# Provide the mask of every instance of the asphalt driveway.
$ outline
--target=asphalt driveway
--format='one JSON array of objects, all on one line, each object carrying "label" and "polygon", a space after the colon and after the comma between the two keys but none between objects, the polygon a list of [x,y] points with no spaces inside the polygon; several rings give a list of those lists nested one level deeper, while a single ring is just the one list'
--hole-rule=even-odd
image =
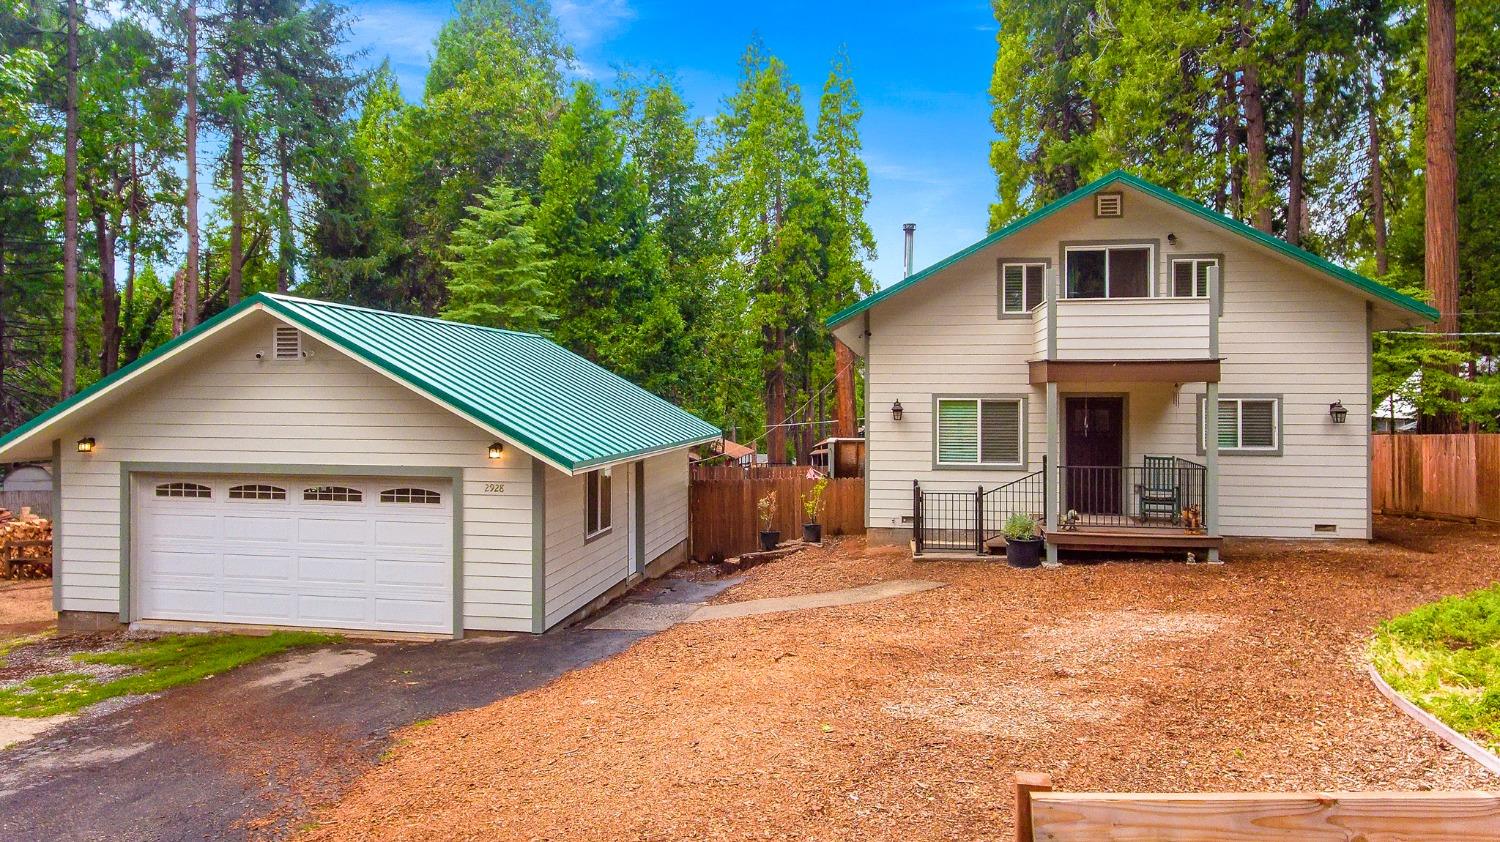
[{"label": "asphalt driveway", "polygon": [[[571,628],[539,636],[519,635],[427,643],[350,642],[336,646],[290,652],[112,712],[85,716],[0,754],[0,839],[189,840],[278,836],[296,828],[310,806],[336,796],[349,781],[381,760],[395,729],[458,710],[481,706],[541,685],[569,671],[614,655],[651,632]],[[631,596],[630,600],[666,603],[701,601],[731,583],[667,579]]]}]

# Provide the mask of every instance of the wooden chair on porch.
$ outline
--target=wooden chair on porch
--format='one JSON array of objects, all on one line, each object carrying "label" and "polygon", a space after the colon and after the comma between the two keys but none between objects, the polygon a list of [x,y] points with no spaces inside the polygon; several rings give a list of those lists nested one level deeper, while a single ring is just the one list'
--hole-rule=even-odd
[{"label": "wooden chair on porch", "polygon": [[1135,491],[1138,502],[1138,515],[1141,522],[1160,518],[1175,523],[1181,515],[1183,498],[1180,472],[1176,465],[1176,457],[1145,455],[1141,482],[1136,484]]}]

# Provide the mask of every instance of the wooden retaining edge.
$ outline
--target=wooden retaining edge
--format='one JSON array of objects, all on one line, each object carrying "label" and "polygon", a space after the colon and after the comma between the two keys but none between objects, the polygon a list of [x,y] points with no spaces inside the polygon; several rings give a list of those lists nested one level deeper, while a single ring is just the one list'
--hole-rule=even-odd
[{"label": "wooden retaining edge", "polygon": [[1445,741],[1470,757],[1492,774],[1500,776],[1500,758],[1445,724],[1432,715],[1401,695],[1385,682],[1373,664],[1367,664],[1367,671],[1377,690],[1403,712]]}]

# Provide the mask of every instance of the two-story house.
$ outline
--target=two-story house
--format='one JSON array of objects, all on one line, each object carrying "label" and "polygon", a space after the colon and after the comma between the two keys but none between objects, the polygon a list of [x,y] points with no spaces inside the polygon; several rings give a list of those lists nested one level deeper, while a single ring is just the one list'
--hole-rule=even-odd
[{"label": "two-story house", "polygon": [[996,543],[1006,516],[1023,511],[1042,520],[1050,562],[1061,548],[1197,550],[1215,559],[1224,536],[1370,538],[1369,464],[1372,331],[1430,323],[1438,314],[1430,306],[1127,173],[1115,172],[991,234],[979,242],[843,310],[828,321],[831,330],[865,360],[867,418],[866,519],[872,543],[913,543],[917,551],[981,551]]}]

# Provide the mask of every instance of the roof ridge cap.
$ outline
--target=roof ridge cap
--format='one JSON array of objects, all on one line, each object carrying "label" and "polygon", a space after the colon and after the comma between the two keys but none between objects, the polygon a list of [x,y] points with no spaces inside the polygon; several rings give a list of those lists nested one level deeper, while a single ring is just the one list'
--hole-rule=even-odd
[{"label": "roof ridge cap", "polygon": [[289,302],[349,310],[366,313],[382,317],[398,318],[426,322],[487,332],[545,339],[540,334],[504,328],[494,327],[401,312],[384,310],[345,303],[278,293],[261,292],[256,295],[274,302]]}]

